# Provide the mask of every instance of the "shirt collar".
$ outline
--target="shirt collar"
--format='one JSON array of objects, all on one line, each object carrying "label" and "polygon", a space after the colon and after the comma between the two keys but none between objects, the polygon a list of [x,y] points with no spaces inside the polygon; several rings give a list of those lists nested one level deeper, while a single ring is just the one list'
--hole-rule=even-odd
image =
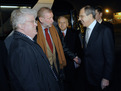
[{"label": "shirt collar", "polygon": [[31,37],[26,35],[27,37],[33,41],[33,37],[32,39]]},{"label": "shirt collar", "polygon": [[89,27],[92,31],[97,22],[95,19],[89,26],[88,29]]},{"label": "shirt collar", "polygon": [[45,28],[43,25],[42,27],[43,31]]},{"label": "shirt collar", "polygon": [[60,31],[65,34],[63,35],[66,35],[67,29],[67,27],[64,31]]}]

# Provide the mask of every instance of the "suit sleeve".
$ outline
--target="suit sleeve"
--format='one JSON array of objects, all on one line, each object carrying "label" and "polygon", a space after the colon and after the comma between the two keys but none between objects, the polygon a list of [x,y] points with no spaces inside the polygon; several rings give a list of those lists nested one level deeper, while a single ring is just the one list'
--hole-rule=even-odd
[{"label": "suit sleeve", "polygon": [[103,36],[103,50],[104,48],[103,52],[104,50],[103,54],[104,52],[105,62],[104,71],[104,75],[103,75],[105,79],[111,80],[112,73],[113,69],[114,55],[114,42],[112,34],[110,29],[108,28],[107,27],[104,31]]}]

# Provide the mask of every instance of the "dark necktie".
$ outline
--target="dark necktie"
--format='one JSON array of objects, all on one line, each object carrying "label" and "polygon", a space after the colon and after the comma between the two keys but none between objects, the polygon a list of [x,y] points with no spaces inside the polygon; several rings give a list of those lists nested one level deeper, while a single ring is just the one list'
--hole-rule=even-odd
[{"label": "dark necktie", "polygon": [[51,41],[50,36],[48,32],[48,28],[43,29],[45,30],[46,39],[50,48],[52,53],[53,53],[53,46]]}]

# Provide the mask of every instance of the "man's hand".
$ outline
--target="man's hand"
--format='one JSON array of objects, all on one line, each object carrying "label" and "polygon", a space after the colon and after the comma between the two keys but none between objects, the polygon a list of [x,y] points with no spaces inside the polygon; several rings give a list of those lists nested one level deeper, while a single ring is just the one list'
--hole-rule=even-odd
[{"label": "man's hand", "polygon": [[77,64],[81,64],[81,59],[77,56],[73,59]]},{"label": "man's hand", "polygon": [[109,87],[109,80],[103,78],[101,82],[101,88],[103,89],[107,87],[108,85]]}]

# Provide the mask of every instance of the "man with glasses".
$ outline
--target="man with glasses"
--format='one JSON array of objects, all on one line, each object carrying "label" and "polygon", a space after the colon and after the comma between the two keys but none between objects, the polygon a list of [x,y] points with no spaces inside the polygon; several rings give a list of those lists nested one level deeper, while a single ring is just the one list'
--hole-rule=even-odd
[{"label": "man with glasses", "polygon": [[37,12],[35,10],[29,9],[16,9],[18,10],[14,10],[11,15],[11,20],[14,32],[12,36],[13,36],[13,38],[10,44],[8,55],[8,60],[7,64],[9,76],[10,81],[11,91],[60,91],[60,89],[58,83],[58,79],[53,71],[50,66],[50,64],[46,56],[40,46],[36,43],[35,43],[33,39],[36,34],[37,34],[36,27],[37,25],[35,21],[36,16]]}]

